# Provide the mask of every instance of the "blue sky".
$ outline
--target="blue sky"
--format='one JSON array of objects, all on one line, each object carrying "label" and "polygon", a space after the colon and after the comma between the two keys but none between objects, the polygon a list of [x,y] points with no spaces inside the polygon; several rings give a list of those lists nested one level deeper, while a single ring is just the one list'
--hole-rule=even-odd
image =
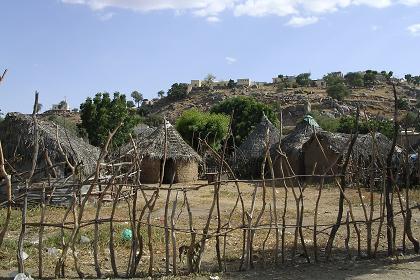
[{"label": "blue sky", "polygon": [[77,107],[87,97],[103,91],[124,93],[128,95],[134,90],[139,90],[147,98],[153,98],[160,89],[167,90],[174,82],[188,82],[192,79],[201,79],[208,73],[213,73],[218,79],[241,78],[247,77],[257,81],[269,81],[278,74],[296,74],[310,71],[315,79],[328,72],[340,70],[345,72],[368,69],[393,70],[398,77],[407,73],[420,74],[420,0],[199,0],[0,0],[0,71],[7,67],[9,71],[0,88],[0,109],[4,112],[14,111],[31,112],[34,90],[40,91],[40,101],[46,109],[66,97],[72,107]]}]

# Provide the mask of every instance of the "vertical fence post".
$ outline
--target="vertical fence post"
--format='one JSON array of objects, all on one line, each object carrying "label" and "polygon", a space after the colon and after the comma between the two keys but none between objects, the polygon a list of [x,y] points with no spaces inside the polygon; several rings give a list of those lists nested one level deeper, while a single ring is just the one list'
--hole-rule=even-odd
[{"label": "vertical fence post", "polygon": [[23,252],[24,254],[23,247],[24,239],[26,231],[26,224],[27,206],[27,202],[28,190],[26,186],[25,191],[25,193],[21,210],[21,231],[19,236],[17,252],[18,270],[19,273],[24,273],[25,270],[24,265]]}]

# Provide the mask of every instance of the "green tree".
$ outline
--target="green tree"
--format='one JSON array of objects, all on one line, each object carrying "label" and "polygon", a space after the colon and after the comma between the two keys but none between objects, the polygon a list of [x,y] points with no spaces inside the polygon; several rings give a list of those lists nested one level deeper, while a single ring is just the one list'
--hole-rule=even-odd
[{"label": "green tree", "polygon": [[364,77],[362,73],[360,72],[348,72],[344,77],[346,81],[346,82],[349,86],[354,88],[357,87],[363,87],[364,85]]},{"label": "green tree", "polygon": [[168,91],[168,92],[167,96],[175,99],[179,99],[183,98],[187,96],[188,84],[184,83],[176,83],[171,86],[171,87]]},{"label": "green tree", "polygon": [[316,121],[322,129],[332,132],[337,132],[338,128],[340,124],[340,119],[326,116],[321,114],[319,111],[312,111],[310,114]]},{"label": "green tree", "polygon": [[94,98],[87,98],[85,102],[80,105],[80,111],[81,123],[78,128],[85,130],[92,145],[99,146],[104,145],[110,131],[114,130],[121,122],[123,124],[114,136],[112,140],[112,145],[114,148],[123,145],[129,138],[129,134],[133,132],[133,128],[139,123],[139,119],[134,111],[128,109],[126,96],[116,92],[111,100],[109,93],[97,93]]},{"label": "green tree", "polygon": [[127,107],[130,108],[134,108],[135,106],[134,102],[130,100],[128,101],[127,102]]},{"label": "green tree", "polygon": [[420,84],[420,76],[414,76],[413,79],[413,83],[415,86],[419,86]]},{"label": "green tree", "polygon": [[390,72],[385,71],[381,71],[381,75],[384,77],[385,77],[386,80],[390,80],[391,79],[393,75],[393,71],[388,71]]},{"label": "green tree", "polygon": [[235,144],[239,145],[243,140],[251,131],[261,120],[264,113],[272,123],[279,126],[279,121],[274,107],[265,104],[257,101],[250,97],[238,96],[226,100],[220,103],[215,105],[211,110],[212,113],[221,113],[230,116],[233,110],[234,112],[232,123],[232,132],[235,137]]},{"label": "green tree", "polygon": [[342,100],[349,95],[350,95],[350,91],[346,85],[342,83],[337,83],[328,86],[326,91],[328,95],[329,96],[333,98],[341,101]]},{"label": "green tree", "polygon": [[[391,139],[393,135],[394,127],[393,121],[386,119],[380,120],[372,119],[367,121],[363,121],[363,120],[359,122],[359,134],[367,134],[371,131],[375,132],[379,132]],[[337,131],[341,133],[345,133],[350,134],[355,132],[356,122],[356,118],[352,116],[345,116],[340,119],[340,123]]]},{"label": "green tree", "polygon": [[327,86],[329,86],[340,83],[342,84],[346,81],[343,79],[344,78],[333,73],[329,73],[323,77],[323,79],[326,83]]},{"label": "green tree", "polygon": [[410,74],[406,74],[405,77],[405,79],[409,85],[410,84],[413,82],[413,76]]},{"label": "green tree", "polygon": [[214,75],[209,73],[209,74],[206,75],[206,77],[204,77],[203,84],[204,87],[211,89],[213,88],[213,84],[216,78]]},{"label": "green tree", "polygon": [[309,86],[311,82],[310,78],[311,74],[312,73],[301,73],[303,74],[299,74],[296,78],[296,83],[300,86]]},{"label": "green tree", "polygon": [[165,91],[164,90],[160,90],[157,94],[160,99],[164,97],[165,93]]},{"label": "green tree", "polygon": [[376,71],[370,70],[366,70],[364,77],[364,85],[367,86],[374,86],[376,84],[377,76],[378,72]]},{"label": "green tree", "polygon": [[141,107],[140,106],[140,104],[143,100],[143,96],[140,92],[136,91],[133,91],[131,94],[131,96],[136,104],[137,104],[137,108]]},{"label": "green tree", "polygon": [[63,100],[64,101],[60,101],[58,105],[58,108],[62,110],[67,108],[67,102]]},{"label": "green tree", "polygon": [[210,73],[209,74],[208,73],[204,79],[204,82],[208,84],[210,84],[214,82],[216,78],[215,75],[214,75]]},{"label": "green tree", "polygon": [[236,84],[234,80],[230,79],[228,82],[228,88],[232,89],[233,88],[237,85]]},{"label": "green tree", "polygon": [[198,148],[199,138],[205,140],[216,150],[220,149],[223,140],[226,136],[228,132],[229,121],[229,117],[225,115],[200,111],[196,109],[191,109],[183,112],[176,122],[176,128],[185,140],[196,149]]}]

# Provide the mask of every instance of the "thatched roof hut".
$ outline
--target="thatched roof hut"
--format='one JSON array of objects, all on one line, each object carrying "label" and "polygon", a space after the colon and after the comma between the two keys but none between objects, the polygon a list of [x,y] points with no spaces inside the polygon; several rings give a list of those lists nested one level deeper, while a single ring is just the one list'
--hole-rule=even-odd
[{"label": "thatched roof hut", "polygon": [[133,136],[137,137],[135,138],[140,138],[149,136],[156,128],[154,127],[150,127],[147,125],[143,123],[141,123],[134,127],[133,132]]},{"label": "thatched roof hut", "polygon": [[[49,121],[41,120],[37,120],[39,136],[39,150],[37,163],[37,168],[41,168],[45,165],[44,154],[46,149],[53,164],[55,164],[66,161],[60,151],[58,141],[59,141],[64,153],[66,154],[70,162],[75,165],[80,165],[81,176],[87,176],[94,172],[97,160],[99,156],[99,150],[82,139],[71,134],[64,128]],[[34,144],[34,138],[35,128],[33,120],[31,116],[18,113],[9,113],[0,125],[0,139],[2,142],[5,156],[18,172],[30,171],[31,167],[32,156]],[[63,163],[58,169],[58,175],[64,176],[68,170]],[[38,174],[36,178],[41,178],[45,174]],[[58,140],[57,137],[57,128],[58,130]]]},{"label": "thatched roof hut", "polygon": [[[339,167],[341,166],[343,159],[347,152],[350,144],[352,135],[322,131],[311,136],[311,137],[303,146],[305,169],[309,172],[315,171],[315,174],[322,174],[326,171],[332,173],[328,171],[331,167],[336,174],[340,172]],[[357,162],[357,166],[361,167],[366,166],[372,161],[374,156],[376,160],[376,164],[380,167],[384,164],[392,146],[392,141],[382,134],[377,132],[372,138],[372,134],[358,135],[358,136],[352,150],[351,157],[353,161]],[[402,150],[401,148],[397,146],[394,155],[394,161],[399,161],[398,157]]]},{"label": "thatched roof hut", "polygon": [[241,170],[244,175],[254,177],[258,177],[260,174],[260,170],[261,162],[263,159],[267,142],[270,150],[280,139],[280,132],[276,126],[272,124],[270,120],[263,114],[261,121],[250,133],[237,150],[237,162],[240,167],[238,170]]},{"label": "thatched roof hut", "polygon": [[314,132],[317,132],[322,130],[312,116],[306,115],[302,121],[298,124],[292,132],[282,139],[280,143],[281,151],[286,155],[292,171],[290,169],[288,164],[281,160],[279,153],[278,145],[275,145],[271,151],[271,155],[273,159],[274,165],[274,169],[276,177],[288,176],[292,175],[292,172],[298,175],[304,175],[305,173],[303,153],[302,148],[304,143],[308,141]]},{"label": "thatched roof hut", "polygon": [[[172,125],[168,123],[166,124],[167,132],[167,153],[165,169],[165,175],[164,182],[169,184],[172,180],[173,175],[174,177],[174,183],[194,181],[198,179],[198,165],[202,160],[200,156],[187,144]],[[165,126],[162,124],[147,136],[145,137],[141,137],[137,142],[137,153],[142,158],[141,175],[142,182],[147,183],[158,183],[161,175],[161,166],[164,158],[165,142]],[[134,152],[134,149],[129,149],[128,153]]]}]

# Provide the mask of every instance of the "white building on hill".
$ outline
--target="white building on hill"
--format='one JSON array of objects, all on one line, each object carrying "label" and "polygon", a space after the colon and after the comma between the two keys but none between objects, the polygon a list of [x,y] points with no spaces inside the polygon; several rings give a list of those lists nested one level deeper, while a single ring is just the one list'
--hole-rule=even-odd
[{"label": "white building on hill", "polygon": [[202,81],[200,80],[191,80],[191,87],[194,88],[200,88],[202,85]]},{"label": "white building on hill", "polygon": [[250,86],[251,84],[251,80],[247,78],[248,79],[237,79],[237,85],[240,86]]}]

